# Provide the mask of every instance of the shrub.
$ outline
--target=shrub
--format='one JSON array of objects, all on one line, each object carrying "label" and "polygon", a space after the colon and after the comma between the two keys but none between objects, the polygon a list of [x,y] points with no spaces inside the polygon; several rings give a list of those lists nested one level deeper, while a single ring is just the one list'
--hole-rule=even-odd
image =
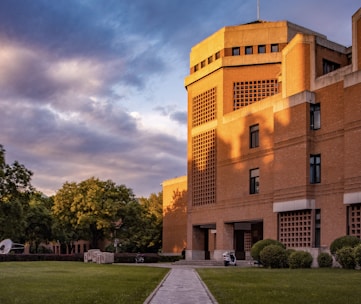
[{"label": "shrub", "polygon": [[288,268],[289,267],[288,260],[290,256],[293,252],[296,252],[296,250],[291,248],[287,248],[289,249],[286,249],[287,262],[286,263],[285,268]]},{"label": "shrub", "polygon": [[260,253],[260,260],[262,264],[266,267],[273,268],[284,268],[287,264],[287,257],[286,250],[281,246],[274,244],[273,245],[269,245],[263,248]]},{"label": "shrub", "polygon": [[311,268],[312,262],[313,262],[313,258],[311,254],[309,252],[303,251],[295,251],[289,256],[288,261],[289,267],[294,269],[297,268]]},{"label": "shrub", "polygon": [[361,244],[357,245],[356,247],[354,247],[353,251],[354,249],[354,255],[355,261],[358,266],[361,266]]},{"label": "shrub", "polygon": [[333,261],[332,257],[329,253],[325,252],[323,252],[318,255],[317,259],[319,267],[322,268],[332,267]]},{"label": "shrub", "polygon": [[336,239],[331,243],[330,247],[330,251],[332,255],[335,255],[337,251],[338,250],[344,247],[350,247],[352,248],[356,246],[361,243],[360,239],[354,236],[348,236],[343,236]]},{"label": "shrub", "polygon": [[261,240],[257,242],[252,246],[251,251],[251,255],[254,260],[260,261],[260,253],[266,246],[271,245],[276,245],[284,249],[285,249],[285,246],[280,242],[276,240],[268,239],[264,239],[266,240]]},{"label": "shrub", "polygon": [[342,267],[342,268],[349,269],[354,269],[356,266],[356,261],[354,257],[354,255],[353,248],[349,247],[344,247],[342,248],[337,250],[336,253],[336,259]]}]

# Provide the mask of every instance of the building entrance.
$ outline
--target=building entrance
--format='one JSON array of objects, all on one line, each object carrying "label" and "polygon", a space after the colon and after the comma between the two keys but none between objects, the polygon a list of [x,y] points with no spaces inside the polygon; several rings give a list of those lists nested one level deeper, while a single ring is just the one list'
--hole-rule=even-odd
[{"label": "building entrance", "polygon": [[263,239],[263,221],[242,222],[234,223],[234,242],[235,252],[237,260],[245,260],[250,258],[250,252],[252,245],[258,241]]}]

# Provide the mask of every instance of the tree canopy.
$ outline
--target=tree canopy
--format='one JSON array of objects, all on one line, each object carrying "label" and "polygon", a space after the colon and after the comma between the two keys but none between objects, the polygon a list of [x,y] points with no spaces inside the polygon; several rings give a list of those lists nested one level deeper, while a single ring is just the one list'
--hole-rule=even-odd
[{"label": "tree canopy", "polygon": [[1,144],[0,146],[0,240],[7,238],[10,238],[15,241],[18,242],[24,241],[25,235],[24,229],[26,225],[25,217],[28,210],[30,197],[34,190],[31,184],[31,180],[32,172],[17,161],[10,165],[5,162],[5,150]]},{"label": "tree canopy", "polygon": [[156,252],[161,248],[162,234],[162,192],[155,194],[151,194],[149,198],[143,198],[136,199],[132,190],[124,185],[118,185],[110,180],[103,181],[93,177],[78,183],[74,182],[65,182],[53,197],[48,197],[35,190],[31,184],[31,178],[33,173],[17,161],[10,165],[5,162],[5,149],[0,144],[0,241],[6,238],[22,243],[29,242],[31,246],[31,252],[39,252],[40,244],[55,241],[60,243],[62,247],[67,246],[70,250],[74,242],[80,240],[88,240],[91,244],[91,248],[99,248],[99,241],[104,240],[111,241],[113,246],[115,239],[119,239],[120,250],[130,252]]},{"label": "tree canopy", "polygon": [[90,241],[93,248],[96,248],[99,240],[111,237],[115,224],[121,216],[121,209],[127,204],[135,200],[132,190],[123,185],[116,185],[112,180],[102,181],[93,177],[79,183],[71,182],[73,183],[66,182],[60,190],[59,189],[54,198],[53,213],[60,221],[64,223],[64,229],[67,228],[76,232],[79,239],[86,239]]}]

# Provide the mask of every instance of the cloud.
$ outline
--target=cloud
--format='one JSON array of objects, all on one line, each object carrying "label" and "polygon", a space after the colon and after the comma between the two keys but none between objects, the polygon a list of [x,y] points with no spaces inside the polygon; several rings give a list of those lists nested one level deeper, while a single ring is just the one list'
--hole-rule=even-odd
[{"label": "cloud", "polygon": [[[186,174],[187,166],[186,144],[187,136],[187,99],[183,80],[189,70],[189,53],[192,46],[224,26],[244,23],[256,20],[256,2],[249,0],[240,2],[228,0],[221,2],[214,0],[185,1],[149,0],[124,1],[72,0],[53,1],[43,0],[1,0],[0,8],[0,142],[6,150],[9,162],[18,160],[34,172],[33,182],[36,187],[48,194],[53,194],[66,181],[79,181],[95,176],[104,179],[111,179],[132,188],[137,195],[147,195],[161,190],[159,184],[166,179]],[[359,5],[354,1],[306,1],[290,3],[279,0],[261,1],[261,18],[269,20],[286,19],[328,35],[337,42],[342,42],[351,30],[347,28],[347,35],[342,29]]]}]

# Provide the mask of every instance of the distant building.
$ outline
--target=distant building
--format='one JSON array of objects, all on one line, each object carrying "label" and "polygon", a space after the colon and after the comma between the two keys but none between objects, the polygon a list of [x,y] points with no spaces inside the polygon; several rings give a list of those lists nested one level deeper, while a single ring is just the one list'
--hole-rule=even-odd
[{"label": "distant building", "polygon": [[339,236],[350,235],[361,237],[361,8],[352,17],[352,47],[346,47],[330,41],[323,35],[286,21],[276,22],[259,21],[243,25],[224,27],[192,48],[190,55],[190,74],[184,79],[188,95],[188,162],[187,185],[170,180],[164,184],[164,206],[170,210],[175,201],[169,194],[173,193],[186,193],[187,209],[171,221],[164,219],[163,253],[179,253],[186,237],[186,259],[208,259],[221,260],[223,251],[235,250],[238,259],[248,259],[252,245],[259,240],[269,238],[279,240],[289,248],[304,249],[316,254],[321,250],[327,250],[332,241]]}]

